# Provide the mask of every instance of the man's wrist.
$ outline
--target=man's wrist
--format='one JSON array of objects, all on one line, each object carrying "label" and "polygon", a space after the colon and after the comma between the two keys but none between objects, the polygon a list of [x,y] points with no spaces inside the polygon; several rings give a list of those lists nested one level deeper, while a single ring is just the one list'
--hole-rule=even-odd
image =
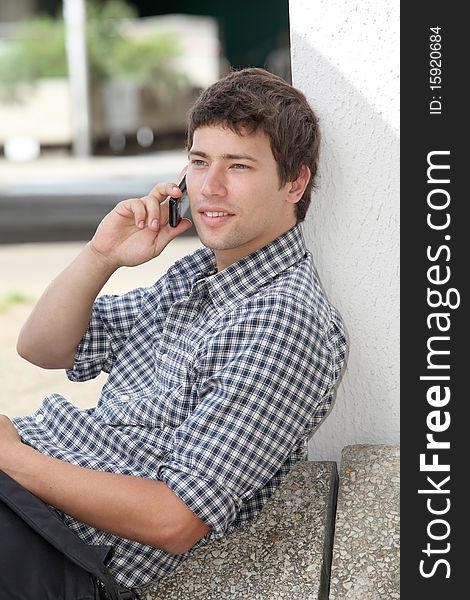
[{"label": "man's wrist", "polygon": [[88,242],[83,251],[84,256],[85,255],[86,259],[91,261],[95,268],[107,278],[109,278],[121,265],[117,264],[109,257],[108,257],[96,249],[92,241]]},{"label": "man's wrist", "polygon": [[0,469],[19,482],[25,476],[28,469],[29,460],[31,451],[34,452],[32,448],[20,442],[14,443],[2,444],[2,449],[0,461]]}]

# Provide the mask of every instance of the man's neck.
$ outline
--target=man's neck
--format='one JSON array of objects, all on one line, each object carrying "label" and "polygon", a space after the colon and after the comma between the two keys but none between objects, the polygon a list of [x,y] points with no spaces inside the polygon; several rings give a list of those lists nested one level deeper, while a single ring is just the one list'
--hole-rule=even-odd
[{"label": "man's neck", "polygon": [[266,246],[294,227],[296,223],[295,221],[288,226],[279,231],[278,235],[267,237],[255,245],[249,243],[235,247],[237,248],[222,250],[213,250],[216,261],[217,271],[219,272],[227,268],[231,265],[239,261],[260,249]]}]

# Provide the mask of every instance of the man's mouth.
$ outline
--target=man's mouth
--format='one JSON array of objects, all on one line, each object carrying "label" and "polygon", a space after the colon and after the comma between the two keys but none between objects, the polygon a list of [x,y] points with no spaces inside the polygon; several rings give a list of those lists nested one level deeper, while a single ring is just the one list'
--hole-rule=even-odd
[{"label": "man's mouth", "polygon": [[200,213],[202,222],[207,225],[212,226],[224,224],[226,222],[233,216],[233,214],[223,210],[210,210],[202,208],[198,211]]}]

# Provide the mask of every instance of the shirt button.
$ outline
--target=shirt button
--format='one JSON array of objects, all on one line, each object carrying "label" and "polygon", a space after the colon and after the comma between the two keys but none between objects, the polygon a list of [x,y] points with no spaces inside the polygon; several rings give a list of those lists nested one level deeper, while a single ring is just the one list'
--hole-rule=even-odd
[{"label": "shirt button", "polygon": [[120,396],[120,400],[123,401],[128,401],[130,398],[131,397],[127,394],[123,394]]},{"label": "shirt button", "polygon": [[165,353],[161,355],[161,359],[164,363],[167,359],[168,355]]},{"label": "shirt button", "polygon": [[41,424],[44,420],[44,415],[41,413],[40,413],[36,415],[35,420],[36,424]]}]

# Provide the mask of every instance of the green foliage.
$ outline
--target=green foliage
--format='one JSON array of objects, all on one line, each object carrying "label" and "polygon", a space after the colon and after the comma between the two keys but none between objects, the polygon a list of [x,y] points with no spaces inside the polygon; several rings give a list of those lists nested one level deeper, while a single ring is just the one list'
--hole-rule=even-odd
[{"label": "green foliage", "polygon": [[169,34],[161,33],[139,40],[126,38],[122,32],[124,20],[136,18],[135,10],[119,0],[113,0],[102,5],[98,5],[89,3],[87,9],[87,35],[88,55],[91,76],[95,79],[113,79],[124,78],[139,81],[145,81],[162,72],[168,71],[168,60],[178,55],[180,51]]},{"label": "green foliage", "polygon": [[[113,47],[112,54],[108,56],[104,78],[127,78],[139,81],[145,81],[164,72],[169,72],[167,60],[177,55],[173,42],[170,36],[166,34],[160,34],[160,36],[139,41],[135,41],[131,44],[124,38],[120,36],[115,39]],[[101,64],[105,65],[104,60]]]},{"label": "green foliage", "polygon": [[[87,6],[87,46],[90,76],[93,80],[116,79],[131,79],[138,82],[150,81],[157,78],[161,81],[170,82],[172,73],[170,60],[181,52],[172,37],[164,33],[159,33],[139,40],[127,38],[122,32],[126,20],[136,18],[136,13],[134,9],[121,0],[113,0],[102,2],[88,0]],[[0,90],[12,96],[20,83],[32,83],[42,77],[67,77],[67,64],[65,46],[65,30],[62,14],[56,17],[44,16],[34,17],[21,25],[17,37],[0,52]]]},{"label": "green foliage", "polygon": [[33,299],[26,295],[21,292],[13,291],[5,294],[0,295],[0,312],[4,312],[13,306],[20,304],[32,303]]},{"label": "green foliage", "polygon": [[18,83],[30,83],[41,77],[63,77],[67,75],[67,70],[65,50],[65,34],[62,22],[47,16],[39,16],[22,25],[17,36],[3,51],[0,55],[0,86],[11,95],[15,90]]}]

